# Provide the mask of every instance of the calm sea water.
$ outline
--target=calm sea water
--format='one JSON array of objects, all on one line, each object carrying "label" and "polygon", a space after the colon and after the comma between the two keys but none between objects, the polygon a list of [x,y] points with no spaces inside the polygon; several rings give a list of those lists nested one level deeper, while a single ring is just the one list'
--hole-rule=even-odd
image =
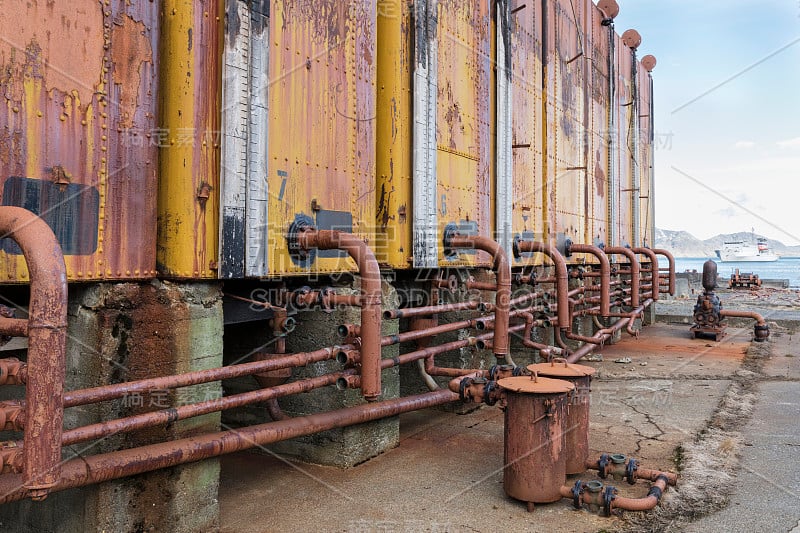
[{"label": "calm sea water", "polygon": [[[738,267],[741,273],[753,273],[764,279],[789,279],[791,288],[800,288],[800,258],[788,258],[784,257],[774,262],[721,262],[715,258],[719,275],[723,278],[729,278]],[[676,258],[676,272],[683,272],[687,270],[695,270],[702,272],[703,264],[710,258]]]}]

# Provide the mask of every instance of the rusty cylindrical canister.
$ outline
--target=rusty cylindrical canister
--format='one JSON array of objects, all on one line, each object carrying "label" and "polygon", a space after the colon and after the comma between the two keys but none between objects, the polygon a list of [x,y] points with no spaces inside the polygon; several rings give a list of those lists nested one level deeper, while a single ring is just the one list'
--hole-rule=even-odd
[{"label": "rusty cylindrical canister", "polygon": [[513,498],[527,502],[529,511],[533,510],[533,503],[549,503],[561,499],[560,488],[566,481],[564,427],[568,401],[568,393],[574,390],[574,385],[567,381],[540,377],[535,373],[531,376],[510,377],[499,380],[498,385],[506,391],[507,405],[505,412],[504,451],[504,491]]},{"label": "rusty cylindrical canister", "polygon": [[569,405],[565,425],[566,461],[566,474],[572,474],[585,472],[585,463],[589,456],[589,426],[590,404],[590,386],[592,377],[596,371],[593,367],[567,363],[566,359],[553,359],[552,362],[528,365],[528,370],[544,377],[566,380],[574,384],[575,388],[570,395]]}]

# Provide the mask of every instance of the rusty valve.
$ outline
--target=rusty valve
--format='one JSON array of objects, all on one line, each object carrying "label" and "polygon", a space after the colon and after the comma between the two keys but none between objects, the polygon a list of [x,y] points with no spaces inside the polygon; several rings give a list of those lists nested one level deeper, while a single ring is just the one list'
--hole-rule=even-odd
[{"label": "rusty valve", "polygon": [[0,385],[18,385],[25,384],[27,377],[27,365],[15,358],[8,358],[4,359],[0,359]]},{"label": "rusty valve", "polygon": [[20,431],[24,429],[24,422],[25,414],[24,405],[21,401],[11,400],[0,402],[0,430],[5,431]]}]

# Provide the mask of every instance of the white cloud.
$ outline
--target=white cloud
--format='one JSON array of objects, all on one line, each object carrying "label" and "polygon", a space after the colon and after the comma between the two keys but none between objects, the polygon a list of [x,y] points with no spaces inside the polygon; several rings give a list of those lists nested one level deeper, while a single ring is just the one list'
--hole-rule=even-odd
[{"label": "white cloud", "polygon": [[777,145],[782,148],[800,148],[800,136],[795,138],[777,142]]},{"label": "white cloud", "polygon": [[735,148],[740,149],[750,149],[754,147],[755,147],[756,143],[752,141],[739,141],[735,143]]}]

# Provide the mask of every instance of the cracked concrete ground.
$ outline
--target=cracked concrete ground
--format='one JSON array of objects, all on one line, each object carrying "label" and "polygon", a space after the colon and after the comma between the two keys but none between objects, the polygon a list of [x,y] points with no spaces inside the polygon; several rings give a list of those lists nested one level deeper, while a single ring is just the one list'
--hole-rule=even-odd
[{"label": "cracked concrete ground", "polygon": [[[521,531],[685,530],[689,526],[706,530],[702,521],[693,526],[689,522],[726,505],[735,495],[738,457],[759,446],[746,446],[749,416],[764,383],[798,377],[800,355],[787,332],[775,332],[766,349],[782,356],[747,355],[751,329],[729,329],[729,335],[720,343],[689,339],[686,326],[657,324],[646,328],[640,339],[626,337],[618,344],[603,348],[604,363],[590,363],[600,371],[592,385],[590,440],[593,455],[601,452],[624,453],[639,459],[643,467],[682,471],[678,489],[668,489],[660,507],[652,513],[604,518],[586,510],[574,511],[567,500],[537,506],[534,513],[527,513],[524,505],[505,496],[502,483],[503,413],[488,406],[463,416],[432,409],[401,416],[401,446],[349,470],[297,463],[263,452],[243,453],[223,458],[221,489],[221,523],[223,532],[251,532],[304,530],[331,531]],[[641,497],[647,494],[648,484],[642,481],[633,486],[614,481],[622,496]],[[567,484],[597,478],[590,472],[567,479]],[[788,474],[797,479],[800,468],[791,467]],[[631,358],[628,364],[613,363],[620,358]]]}]

